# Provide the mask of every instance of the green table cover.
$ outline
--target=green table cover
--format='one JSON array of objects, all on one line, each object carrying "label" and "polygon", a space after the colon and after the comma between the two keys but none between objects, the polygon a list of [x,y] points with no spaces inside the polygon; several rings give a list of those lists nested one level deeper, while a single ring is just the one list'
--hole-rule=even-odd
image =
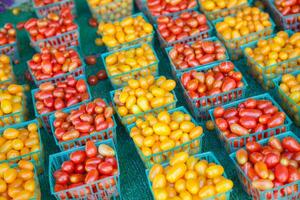
[{"label": "green table cover", "polygon": [[[126,200],[142,200],[153,199],[150,191],[145,173],[145,168],[135,148],[134,144],[126,130],[118,120],[117,131],[117,140],[120,169],[121,190],[122,198]],[[234,188],[230,198],[242,200],[251,199],[243,189],[235,171],[234,166],[224,148],[218,138],[215,131],[205,132],[203,143],[203,151],[212,151],[217,157],[221,163],[225,168],[226,172],[230,179],[234,181]],[[105,47],[99,47],[95,45],[94,41],[97,36],[96,29],[88,25],[88,21],[91,17],[86,0],[75,0],[77,8],[77,16],[76,20],[80,27],[81,50],[85,55],[98,54],[106,51]],[[24,30],[18,31],[17,34],[19,45],[20,59],[20,63],[14,66],[14,72],[17,78],[17,82],[23,84],[28,84],[24,74],[27,68],[26,62],[30,59],[35,52],[29,43],[29,38]],[[51,194],[49,185],[48,162],[49,155],[59,151],[52,136],[43,130],[42,136],[45,153],[44,173],[39,176],[40,185],[41,189],[42,199],[56,199]],[[247,96],[252,96],[268,92],[274,97],[274,90],[264,91],[260,85],[246,72],[247,68],[245,60],[240,60],[234,63],[241,70],[249,85]],[[159,74],[172,78],[171,73],[171,67],[167,57],[160,46],[157,39],[155,37],[155,49],[159,58]],[[19,16],[14,16],[9,10],[4,13],[0,14],[0,23],[1,27],[5,23],[10,22],[16,25],[18,22],[22,22],[32,17],[36,17],[34,12],[22,12]],[[105,98],[111,102],[109,92],[113,89],[108,79],[101,81],[95,86],[90,87],[92,92],[93,98],[100,97]],[[104,68],[103,63],[98,59],[96,66],[86,66],[86,77]],[[35,119],[31,97],[28,92],[27,104],[29,119]],[[178,99],[179,100],[177,106],[187,106],[181,91],[177,86],[175,91]],[[292,131],[300,137],[300,129],[292,124]],[[31,90],[35,87],[31,82]]]}]

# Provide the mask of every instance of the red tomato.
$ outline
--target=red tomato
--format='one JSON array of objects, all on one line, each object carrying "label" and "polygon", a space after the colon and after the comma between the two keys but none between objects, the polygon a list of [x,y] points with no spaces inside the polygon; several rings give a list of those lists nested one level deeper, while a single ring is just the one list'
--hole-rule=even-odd
[{"label": "red tomato", "polygon": [[240,124],[245,128],[250,129],[255,128],[257,126],[257,122],[255,118],[251,117],[241,117],[239,120]]},{"label": "red tomato", "polygon": [[228,128],[228,124],[226,120],[222,118],[217,118],[215,121],[217,126],[220,130],[221,131],[226,131]]},{"label": "red tomato", "polygon": [[276,149],[281,152],[283,151],[283,148],[279,139],[275,137],[271,137],[268,142],[268,143],[272,148]]},{"label": "red tomato", "polygon": [[254,99],[248,98],[250,99],[247,99],[244,103],[245,107],[249,109],[254,109],[256,107],[257,103],[258,102]]},{"label": "red tomato", "polygon": [[71,161],[64,161],[61,166],[61,169],[69,174],[72,174],[74,172],[75,168],[75,164]]},{"label": "red tomato", "polygon": [[101,175],[111,175],[113,172],[113,167],[111,163],[107,162],[103,162],[98,165],[98,170]]},{"label": "red tomato", "polygon": [[257,100],[257,108],[261,110],[262,110],[267,107],[272,105],[272,102],[268,100]]},{"label": "red tomato", "polygon": [[106,157],[105,160],[105,162],[109,163],[114,167],[112,168],[117,169],[118,168],[117,163],[117,161],[115,157]]},{"label": "red tomato", "polygon": [[102,162],[102,158],[98,157],[93,157],[95,158],[90,158],[86,160],[85,164],[88,165],[97,165],[101,163]]},{"label": "red tomato", "polygon": [[241,136],[249,134],[248,130],[243,127],[240,125],[236,123],[232,124],[231,123],[230,128],[231,132],[239,136]]},{"label": "red tomato", "polygon": [[287,137],[283,138],[282,142],[282,146],[283,148],[288,150],[290,152],[299,152],[300,150],[300,145],[294,138],[290,137]]},{"label": "red tomato", "polygon": [[70,182],[72,183],[76,183],[83,182],[85,178],[86,177],[82,174],[71,174],[70,177]]},{"label": "red tomato", "polygon": [[270,152],[272,153],[267,154],[265,157],[264,161],[269,169],[274,167],[278,164],[280,160],[280,156],[277,154]]},{"label": "red tomato", "polygon": [[256,118],[256,119],[260,117],[262,114],[262,112],[260,110],[256,109],[240,109],[239,114],[240,117],[249,117]]},{"label": "red tomato", "polygon": [[85,83],[83,79],[79,79],[76,84],[76,89],[79,93],[83,93],[87,91],[87,88]]},{"label": "red tomato", "polygon": [[64,185],[68,183],[69,181],[69,177],[68,173],[61,170],[56,170],[58,171],[55,171],[53,175],[55,179],[57,184],[61,184]]},{"label": "red tomato", "polygon": [[262,148],[260,144],[254,141],[251,141],[246,143],[246,147],[247,151],[252,152],[256,152],[261,151]]},{"label": "red tomato", "polygon": [[230,109],[226,109],[223,115],[224,118],[227,119],[231,117],[237,116],[238,112],[236,108],[228,108]]},{"label": "red tomato", "polygon": [[274,172],[276,180],[277,180],[282,183],[284,183],[288,180],[289,176],[288,168],[285,166],[281,164],[277,164],[275,168],[275,171]]},{"label": "red tomato", "polygon": [[230,125],[236,123],[240,122],[239,121],[239,118],[235,116],[231,117],[227,119],[227,123]]},{"label": "red tomato", "polygon": [[289,176],[288,179],[288,183],[295,182],[295,181],[299,181],[300,179],[300,173],[298,169],[294,167],[290,166],[288,166],[288,172]]},{"label": "red tomato", "polygon": [[255,171],[258,175],[259,177],[263,179],[267,179],[269,175],[268,169],[266,165],[263,161],[258,161],[260,162],[255,163],[254,167]]},{"label": "red tomato", "polygon": [[230,78],[225,78],[225,80],[223,82],[222,88],[222,92],[226,92],[232,90],[236,88],[236,84],[235,80],[234,80]]},{"label": "red tomato", "polygon": [[264,155],[259,152],[252,152],[251,154],[250,152],[249,159],[251,162],[252,163],[254,164],[260,161],[263,161],[264,159]]},{"label": "red tomato", "polygon": [[86,176],[84,181],[86,185],[87,184],[92,183],[98,180],[99,176],[99,171],[98,173],[97,169],[92,169],[94,170],[89,171]]},{"label": "red tomato", "polygon": [[248,155],[247,151],[243,149],[239,149],[236,153],[236,157],[237,161],[240,165],[244,165],[248,160]]},{"label": "red tomato", "polygon": [[74,162],[75,164],[79,164],[84,162],[86,159],[86,155],[85,151],[81,150],[73,152],[70,154],[70,160]]},{"label": "red tomato", "polygon": [[213,112],[215,118],[219,118],[222,117],[225,111],[226,110],[222,107],[216,107]]},{"label": "red tomato", "polygon": [[88,158],[92,158],[96,156],[98,152],[97,148],[93,141],[87,141],[85,147],[85,151]]}]

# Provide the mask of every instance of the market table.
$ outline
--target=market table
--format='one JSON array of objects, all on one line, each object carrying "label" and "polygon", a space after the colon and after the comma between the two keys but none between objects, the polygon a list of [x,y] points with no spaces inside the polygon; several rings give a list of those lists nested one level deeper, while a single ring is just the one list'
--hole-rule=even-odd
[{"label": "market table", "polygon": [[[121,192],[123,199],[140,200],[152,199],[145,173],[145,168],[142,161],[137,153],[133,142],[123,126],[118,120],[117,131],[117,143],[120,168]],[[225,168],[226,172],[230,179],[234,181],[234,188],[230,199],[251,199],[243,189],[239,181],[233,165],[227,153],[218,138],[216,132],[212,131],[206,131],[203,142],[203,151],[212,151],[217,157],[221,163]],[[76,20],[80,27],[81,49],[84,55],[99,54],[106,51],[105,47],[97,47],[94,42],[97,35],[96,30],[88,25],[88,21],[91,15],[85,0],[76,0],[77,12],[78,15]],[[27,68],[26,61],[30,59],[35,52],[29,45],[29,39],[24,30],[17,32],[18,36],[20,55],[20,63],[14,66],[14,72],[17,78],[18,83],[25,84],[29,84],[24,75]],[[42,130],[42,136],[45,153],[45,164],[44,172],[39,178],[41,189],[42,199],[54,199],[50,192],[48,172],[48,161],[49,155],[59,151],[55,143],[53,136]],[[274,90],[264,91],[260,85],[247,73],[247,68],[245,60],[240,60],[234,63],[241,70],[249,85],[248,89],[247,96],[251,96],[268,92],[274,97]],[[155,37],[155,49],[159,58],[159,71],[160,75],[164,75],[171,78],[171,67],[166,55],[160,47],[157,39]],[[35,17],[34,12],[23,12],[17,16],[13,15],[10,10],[0,14],[0,25],[9,22],[16,24],[21,21],[25,21],[31,17]],[[95,86],[91,86],[91,90],[93,98],[100,97],[105,98],[110,101],[109,92],[113,89],[108,79],[100,82]],[[104,69],[103,63],[98,59],[96,66],[86,66],[86,76],[96,73],[100,69]],[[28,92],[27,99],[27,106],[29,119],[35,118],[30,92]],[[187,106],[182,94],[182,91],[177,87],[175,91],[178,99],[177,107],[182,105]],[[300,128],[292,125],[292,131],[300,137]],[[30,83],[31,89],[35,86]]]}]

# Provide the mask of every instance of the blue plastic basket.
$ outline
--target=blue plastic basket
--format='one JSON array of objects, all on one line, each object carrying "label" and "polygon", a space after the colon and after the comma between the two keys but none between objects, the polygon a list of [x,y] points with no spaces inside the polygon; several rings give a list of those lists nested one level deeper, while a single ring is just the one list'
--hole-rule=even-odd
[{"label": "blue plastic basket", "polygon": [[[209,111],[209,109],[222,105],[226,103],[232,102],[245,97],[246,92],[248,85],[245,78],[243,76],[242,81],[244,84],[244,86],[239,88],[234,89],[227,92],[224,92],[216,95],[200,97],[200,98],[191,99],[187,91],[184,87],[181,81],[181,76],[186,72],[184,72],[177,75],[177,78],[180,86],[183,91],[183,93],[189,108],[195,118],[201,121],[206,120],[210,118]],[[193,70],[200,72],[205,72],[211,69],[220,64],[220,62],[216,63],[215,63],[205,66],[194,69]],[[233,70],[239,72],[238,68],[236,66]]]},{"label": "blue plastic basket", "polygon": [[[85,149],[84,145],[83,147],[73,148],[69,150],[62,152],[50,155],[49,164],[49,169],[48,173],[50,185],[51,194],[55,196],[57,200],[58,199],[62,199],[66,200],[71,199],[111,199],[115,200],[117,199],[121,199],[119,174],[120,170],[119,161],[116,149],[112,139],[108,139],[108,140],[96,143],[97,148],[101,144],[106,144],[113,148],[115,151],[118,169],[118,174],[102,179],[96,181],[90,184],[86,184],[81,186],[70,189],[68,189],[57,192],[54,191],[55,180],[52,174],[57,170],[61,168],[61,164],[65,161],[69,160],[70,153],[80,150],[84,150]],[[100,190],[100,184],[106,187]],[[111,182],[112,179],[115,183],[115,186]],[[90,193],[87,192],[89,189]]]},{"label": "blue plastic basket", "polygon": [[[213,27],[210,21],[208,20],[207,19],[207,24],[209,28],[208,30],[204,31],[194,35],[190,36],[187,37],[180,40],[177,40],[173,42],[169,42],[169,43],[162,37],[156,25],[155,26],[157,33],[159,41],[160,41],[161,47],[165,48],[167,47],[174,46],[174,45],[179,43],[183,44],[191,42],[198,40],[201,40],[213,36]],[[180,16],[173,16],[173,19],[176,19]],[[195,12],[193,11],[187,11],[190,12]],[[200,13],[197,11],[196,11],[196,12]]]},{"label": "blue plastic basket", "polygon": [[9,64],[11,68],[10,70],[11,70],[10,78],[9,79],[4,81],[0,81],[0,89],[4,89],[8,87],[10,84],[15,82],[15,76],[13,70],[13,65],[11,57],[10,60],[10,64]]},{"label": "blue plastic basket", "polygon": [[229,15],[231,15],[236,14],[236,13],[244,8],[248,7],[252,2],[252,0],[248,0],[248,2],[246,3],[241,4],[230,8],[222,9],[214,11],[206,11],[203,7],[201,1],[202,0],[197,0],[201,11],[204,13],[209,20],[214,20],[225,17]]},{"label": "blue plastic basket", "polygon": [[82,65],[74,70],[73,71],[58,75],[48,79],[38,80],[37,80],[32,71],[30,67],[29,66],[29,61],[27,61],[27,63],[28,69],[32,78],[34,82],[37,87],[43,83],[48,82],[55,83],[59,81],[63,81],[66,80],[67,77],[71,75],[75,77],[77,77],[85,74],[85,64],[84,60],[79,52],[77,52],[80,58]]},{"label": "blue plastic basket", "polygon": [[[1,46],[0,47],[0,54],[4,54],[9,56],[15,63],[19,61],[20,57],[19,56],[18,47],[18,43],[16,38],[16,41],[12,43]],[[17,38],[17,34],[16,37]],[[15,26],[14,27],[15,29]]]},{"label": "blue plastic basket", "polygon": [[150,75],[157,76],[158,74],[158,69],[159,59],[156,53],[152,44],[149,44],[155,56],[156,60],[156,61],[146,66],[141,67],[130,71],[111,76],[105,61],[106,57],[107,57],[117,52],[131,50],[129,49],[134,49],[138,48],[142,46],[142,44],[137,44],[132,46],[124,48],[114,51],[101,54],[101,59],[104,65],[106,72],[113,87],[115,89],[126,86],[129,79],[138,79],[143,76]]},{"label": "blue plastic basket", "polygon": [[74,0],[63,0],[50,4],[43,6],[36,6],[34,2],[34,0],[32,0],[32,5],[33,9],[35,12],[38,18],[42,18],[47,16],[50,13],[54,13],[59,14],[61,10],[61,9],[66,8],[71,8],[73,16],[74,15],[76,15],[76,6]]},{"label": "blue plastic basket", "polygon": [[[117,125],[114,116],[112,116],[112,118],[114,122],[114,126],[112,127],[99,132],[95,132],[92,134],[72,140],[63,142],[64,141],[58,141],[56,137],[55,136],[55,129],[53,125],[54,122],[56,118],[54,113],[50,115],[49,119],[52,133],[56,144],[60,149],[62,151],[70,149],[76,147],[80,146],[84,146],[86,142],[90,140],[97,141],[102,141],[111,138],[113,138],[114,141],[117,145],[116,128]],[[90,102],[86,102],[82,103],[82,102],[76,106],[69,108],[63,109],[62,112],[70,114],[71,112],[79,109],[81,105],[86,104],[93,101],[88,101]],[[108,106],[106,99],[104,99],[104,100]]]},{"label": "blue plastic basket", "polygon": [[[236,160],[236,152],[230,154],[230,157],[234,164],[240,181],[244,189],[249,195],[253,197],[253,199],[268,199],[272,200],[279,199],[283,199],[287,200],[298,199],[300,198],[300,191],[299,189],[300,185],[300,181],[298,181],[287,184],[271,189],[263,191],[261,191],[257,189],[252,186],[252,182],[239,165]],[[280,140],[281,140],[286,137],[291,137],[295,139],[300,143],[300,139],[295,135],[291,132],[290,131],[285,133],[284,133],[274,136]],[[268,143],[268,139],[264,139],[258,142],[258,143],[262,145],[264,145]],[[292,189],[293,192],[290,194],[288,194],[288,188],[296,188],[299,190],[296,192]],[[280,194],[282,195],[277,195]]]},{"label": "blue plastic basket", "polygon": [[[40,119],[45,130],[49,132],[47,133],[51,133],[51,128],[49,119],[50,115],[55,113],[57,111],[48,112],[50,113],[39,114],[37,110],[35,105],[36,103],[35,97],[35,93],[39,91],[38,87],[37,89],[35,89],[31,90],[33,104],[35,116]],[[75,77],[76,80],[83,79],[85,82],[89,96],[89,99],[86,100],[79,103],[84,103],[90,101],[92,97],[90,89],[88,84],[86,80],[84,75],[80,75],[82,76]],[[77,104],[70,106],[71,109],[74,106],[79,105]],[[55,84],[56,86],[56,83]]]},{"label": "blue plastic basket", "polygon": [[30,45],[38,52],[40,52],[43,47],[52,47],[56,48],[62,46],[70,47],[72,46],[76,46],[80,48],[80,40],[79,27],[77,24],[77,28],[78,29],[63,33],[59,35],[47,38],[41,40],[33,41],[28,32],[26,32],[28,36],[30,39]]},{"label": "blue plastic basket", "polygon": [[[135,147],[141,159],[144,163],[145,167],[149,169],[155,164],[163,163],[168,161],[170,157],[179,152],[182,151],[189,153],[189,155],[197,154],[197,153],[201,152],[202,148],[202,142],[204,134],[204,133],[200,135],[200,136],[180,145],[177,146],[169,150],[163,151],[153,154],[149,156],[145,156],[139,147],[135,144]],[[192,122],[197,126],[198,126],[202,125],[203,131],[205,126],[202,124],[197,123],[196,121],[185,108],[185,107],[182,106],[177,108],[169,110],[167,112],[171,114],[178,111],[182,112],[191,116],[191,122]],[[132,128],[136,127],[136,123],[132,124],[131,124],[126,127],[130,135],[130,133]]]},{"label": "blue plastic basket", "polygon": [[[276,128],[270,128],[263,131],[250,134],[243,136],[238,137],[229,139],[225,136],[222,133],[218,128],[215,122],[215,118],[213,114],[213,109],[209,110],[209,111],[211,118],[215,124],[219,138],[225,147],[225,148],[229,153],[234,152],[239,149],[243,147],[248,141],[259,141],[263,139],[268,138],[274,135],[284,132],[289,131],[291,126],[292,122],[288,116],[286,114],[286,117],[283,125],[275,127]],[[280,112],[284,112],[282,108],[280,106],[267,92],[263,94],[251,97],[249,97],[258,100],[267,100],[271,101],[273,105],[277,107]],[[245,102],[248,98],[246,99],[242,99],[235,102],[224,105],[223,108],[227,109],[230,108],[234,107],[236,108],[240,103]]]},{"label": "blue plastic basket", "polygon": [[276,23],[281,29],[286,30],[292,30],[296,32],[300,31],[300,13],[288,15],[284,16],[276,7],[274,3],[274,0],[270,0],[268,5],[270,9],[272,15]]},{"label": "blue plastic basket", "polygon": [[[211,37],[203,40],[204,41],[211,41],[220,43],[220,44],[226,51],[225,53],[226,57],[225,59],[221,60],[214,61],[210,63],[202,65],[199,65],[199,66],[186,69],[177,69],[169,55],[169,52],[174,48],[172,47],[167,47],[165,50],[168,56],[168,58],[171,64],[171,68],[172,72],[174,78],[177,78],[177,75],[186,71],[200,67],[203,67],[209,65],[213,63],[218,62],[229,60],[229,57],[226,49],[225,47],[217,37]],[[193,42],[186,43],[190,45],[191,45],[197,41],[193,41]]]},{"label": "blue plastic basket", "polygon": [[[285,111],[285,112],[289,114],[289,115],[293,120],[294,123],[298,126],[300,126],[300,105],[299,105],[293,100],[280,88],[280,84],[282,79],[282,76],[273,79],[273,80],[275,87],[275,93],[280,104]],[[291,74],[295,76],[299,74],[300,74],[300,70],[292,73]]]},{"label": "blue plastic basket", "polygon": [[122,18],[129,16],[133,14],[134,6],[134,0],[115,0],[109,3],[94,8],[89,4],[89,0],[87,0],[87,3],[89,7],[89,9],[93,17],[99,22],[113,22]]},{"label": "blue plastic basket", "polygon": [[[216,157],[212,152],[207,152],[203,153],[194,155],[194,157],[199,159],[200,160],[205,160],[209,162],[207,163],[214,163],[218,165],[221,165],[217,158]],[[207,200],[225,199],[229,200],[232,190],[230,190],[225,193],[221,193],[210,198],[204,199]],[[151,191],[153,197],[154,199],[154,195],[151,182],[149,178],[149,175],[150,169],[146,169],[146,174],[148,182],[148,185]],[[170,163],[165,163],[161,165],[165,168],[170,165],[168,164]],[[226,179],[227,177],[226,172],[224,171],[223,175]]]},{"label": "blue plastic basket", "polygon": [[[271,17],[269,19],[272,25],[260,31],[251,33],[247,35],[243,36],[242,36],[238,38],[227,40],[223,38],[222,34],[221,34],[216,30],[217,37],[224,43],[227,49],[232,60],[236,60],[240,58],[242,55],[242,53],[241,46],[256,40],[261,39],[272,34],[274,30],[275,26],[275,25]],[[224,18],[220,18],[222,19],[218,19],[212,22],[214,24],[215,30],[216,28],[216,24],[224,21]]]},{"label": "blue plastic basket", "polygon": [[[273,80],[275,78],[285,73],[290,73],[294,71],[300,70],[300,56],[295,57],[290,59],[288,59],[282,62],[279,62],[275,64],[267,66],[263,66],[255,61],[245,50],[247,48],[255,49],[257,46],[258,41],[254,41],[252,42],[247,44],[241,47],[243,51],[243,53],[247,60],[247,64],[249,68],[249,70],[253,77],[262,85],[264,89],[269,90],[269,89],[274,87]],[[275,34],[262,39],[268,39],[272,38],[276,36],[276,34]],[[287,32],[290,37],[294,33],[291,31],[285,31]]]},{"label": "blue plastic basket", "polygon": [[[136,39],[130,42],[123,43],[113,47],[110,47],[106,46],[108,51],[115,51],[124,48],[132,46],[137,44],[146,43],[152,43],[153,38],[155,33],[154,29],[151,33],[147,35]],[[146,22],[150,22],[149,21],[146,16],[142,13],[137,13],[135,14],[130,16],[129,17],[136,18],[137,16],[141,16]],[[127,18],[128,16],[120,19],[118,19],[118,22],[120,22],[124,19]],[[100,35],[102,35],[101,32]]]},{"label": "blue plastic basket", "polygon": [[45,169],[44,162],[44,152],[43,145],[41,137],[40,127],[39,123],[37,119],[34,119],[34,120],[23,122],[5,127],[0,129],[0,136],[2,136],[4,131],[8,128],[12,128],[16,129],[27,128],[28,125],[34,123],[37,125],[38,129],[39,141],[39,145],[40,149],[37,151],[31,152],[27,154],[23,155],[10,159],[4,161],[0,161],[0,163],[7,162],[12,163],[16,163],[20,160],[23,159],[30,160],[33,162],[37,169],[39,173],[43,171]]},{"label": "blue plastic basket", "polygon": [[[141,118],[145,115],[149,114],[153,114],[158,113],[164,110],[167,110],[172,109],[176,107],[177,99],[177,98],[174,91],[172,91],[172,93],[174,97],[174,102],[172,102],[170,103],[157,108],[152,109],[148,111],[139,113],[140,114],[132,114],[122,117],[119,114],[117,110],[117,107],[114,101],[112,101],[112,106],[113,104],[114,109],[116,112],[119,119],[123,125],[128,125],[134,123],[137,119]],[[116,91],[120,90],[122,89],[117,89],[119,90],[114,90],[110,92],[110,95],[112,100],[114,99],[114,95]]]}]

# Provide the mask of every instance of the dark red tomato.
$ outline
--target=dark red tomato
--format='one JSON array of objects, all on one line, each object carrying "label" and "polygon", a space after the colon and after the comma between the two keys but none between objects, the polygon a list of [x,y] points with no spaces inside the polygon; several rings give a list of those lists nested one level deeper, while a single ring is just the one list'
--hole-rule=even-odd
[{"label": "dark red tomato", "polygon": [[252,163],[254,164],[260,161],[263,161],[264,159],[264,155],[259,152],[252,152],[251,154],[250,152],[249,159],[251,162]]},{"label": "dark red tomato", "polygon": [[56,184],[55,183],[54,190],[56,192],[61,191],[67,189],[66,185]]},{"label": "dark red tomato", "polygon": [[230,109],[226,109],[223,115],[224,118],[227,119],[231,117],[237,116],[238,112],[236,108],[228,108]]},{"label": "dark red tomato", "polygon": [[73,163],[78,164],[83,163],[86,159],[86,155],[85,151],[81,150],[73,152],[70,154],[70,159]]},{"label": "dark red tomato", "polygon": [[105,70],[99,70],[97,74],[97,76],[99,80],[103,80],[107,79],[107,74]]},{"label": "dark red tomato", "polygon": [[73,173],[75,169],[75,164],[70,160],[68,161],[64,161],[61,166],[61,169],[69,174]]},{"label": "dark red tomato", "polygon": [[254,141],[251,141],[246,143],[246,147],[247,151],[252,152],[257,152],[261,150],[262,148],[260,144]]},{"label": "dark red tomato", "polygon": [[113,172],[113,165],[111,163],[107,162],[103,162],[98,165],[98,170],[101,175],[111,175]]},{"label": "dark red tomato", "polygon": [[226,120],[222,118],[217,118],[215,121],[217,126],[220,130],[221,131],[226,131],[228,128],[228,124]]},{"label": "dark red tomato", "polygon": [[80,173],[81,174],[85,173],[85,169],[84,164],[80,163],[81,164],[76,164],[75,167],[75,173]]},{"label": "dark red tomato", "polygon": [[98,25],[97,20],[94,18],[90,18],[88,22],[91,27],[97,27]]},{"label": "dark red tomato", "polygon": [[91,56],[86,56],[85,58],[85,62],[89,65],[95,65],[97,61],[96,56],[90,55]]},{"label": "dark red tomato", "polygon": [[256,107],[257,103],[258,102],[254,99],[248,98],[250,99],[247,99],[244,103],[245,107],[249,109],[254,109]]},{"label": "dark red tomato", "polygon": [[266,164],[268,168],[272,168],[276,166],[279,162],[280,160],[280,156],[278,154],[272,153],[270,153],[266,155],[264,161]]},{"label": "dark red tomato", "polygon": [[282,183],[284,183],[288,180],[289,176],[288,168],[285,166],[281,164],[277,164],[275,168],[275,171],[274,172],[276,180]]},{"label": "dark red tomato", "polygon": [[245,128],[250,129],[255,128],[257,126],[257,122],[255,118],[251,117],[241,117],[239,120],[240,124]]},{"label": "dark red tomato", "polygon": [[56,170],[58,171],[55,171],[53,175],[55,179],[57,184],[61,184],[63,185],[68,183],[69,181],[69,175],[68,173],[61,170]]},{"label": "dark red tomato", "polygon": [[297,141],[297,140],[291,137],[285,137],[284,139],[283,137],[282,143],[282,147],[290,152],[299,152],[300,150],[300,145]]},{"label": "dark red tomato", "polygon": [[216,107],[213,112],[215,118],[219,118],[222,117],[225,111],[226,110],[222,107]]},{"label": "dark red tomato", "polygon": [[117,161],[115,157],[107,157],[105,158],[105,162],[106,162],[110,163],[113,167],[115,170],[118,166],[117,165]]},{"label": "dark red tomato", "polygon": [[93,141],[87,141],[85,147],[85,151],[88,158],[92,158],[96,156],[98,152],[97,148]]},{"label": "dark red tomato", "polygon": [[92,169],[94,170],[89,171],[86,176],[84,181],[86,185],[87,184],[92,183],[98,180],[99,176],[99,173],[97,169]]}]

